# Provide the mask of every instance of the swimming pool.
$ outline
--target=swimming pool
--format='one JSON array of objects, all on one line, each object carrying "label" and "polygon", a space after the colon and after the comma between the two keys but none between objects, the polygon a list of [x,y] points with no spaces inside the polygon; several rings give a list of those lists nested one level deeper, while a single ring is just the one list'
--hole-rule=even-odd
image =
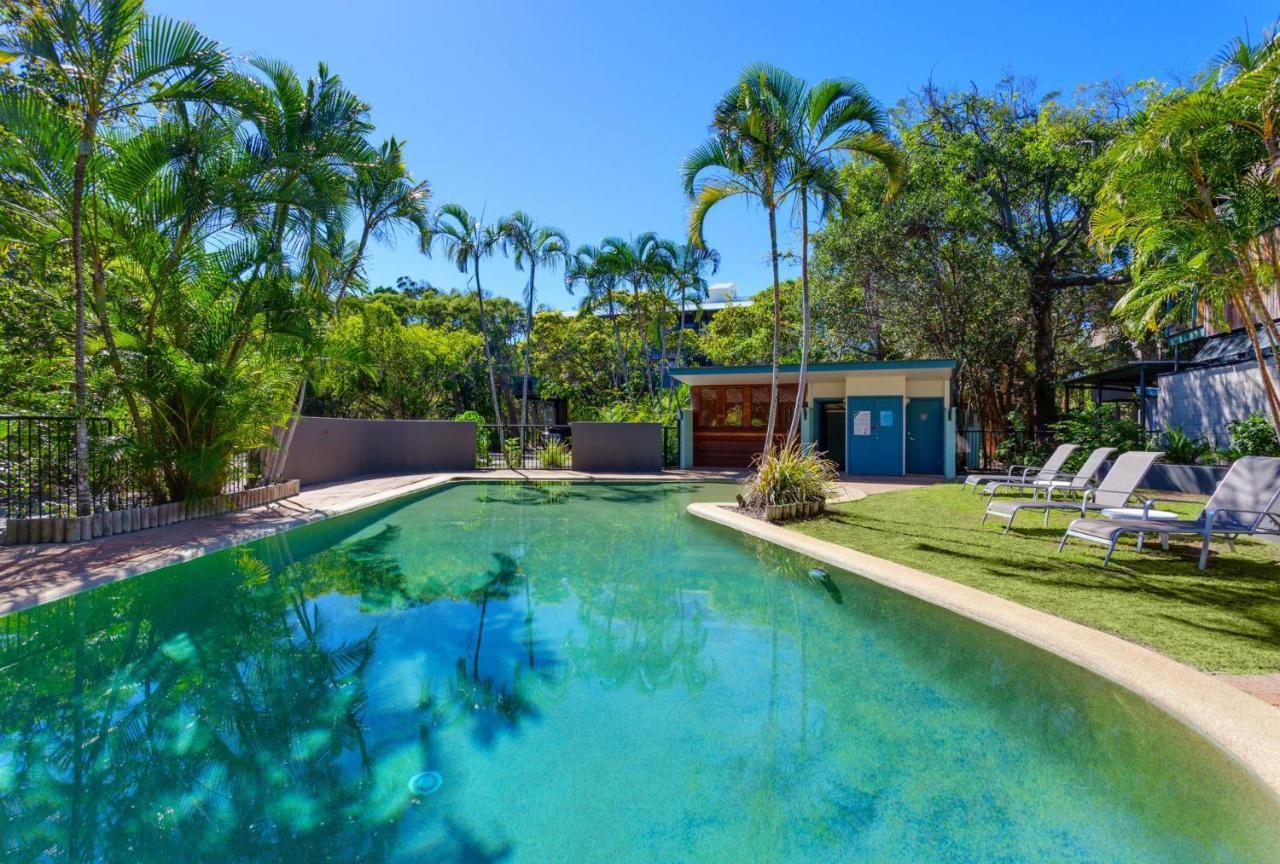
[{"label": "swimming pool", "polygon": [[0,854],[13,861],[716,861],[941,861],[1256,862],[1276,860],[1276,803],[1217,750],[1135,696],[1043,651],[901,594],[685,515],[688,502],[727,498],[723,485],[655,484],[474,484],[448,486],[0,618]]}]

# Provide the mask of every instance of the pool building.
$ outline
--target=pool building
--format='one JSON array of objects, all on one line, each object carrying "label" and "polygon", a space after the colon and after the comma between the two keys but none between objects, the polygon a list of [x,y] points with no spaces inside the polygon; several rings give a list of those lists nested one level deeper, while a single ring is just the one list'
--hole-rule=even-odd
[{"label": "pool building", "polygon": [[[809,364],[804,394],[798,394],[798,365],[782,365],[779,376],[778,440],[782,441],[798,403],[803,411],[800,424],[802,444],[813,443],[840,467],[841,472],[858,475],[955,475],[955,413],[950,396],[955,360],[930,359],[924,360]],[[691,409],[682,412],[680,424],[680,464],[682,468],[746,468],[763,448],[770,394],[770,366],[769,365],[681,368],[671,370],[671,377],[691,387]]]}]

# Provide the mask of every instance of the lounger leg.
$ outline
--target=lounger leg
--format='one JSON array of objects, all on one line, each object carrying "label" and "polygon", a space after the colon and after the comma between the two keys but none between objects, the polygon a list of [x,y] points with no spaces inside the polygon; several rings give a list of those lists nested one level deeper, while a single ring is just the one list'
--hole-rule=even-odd
[{"label": "lounger leg", "polygon": [[1110,543],[1102,565],[1104,568],[1108,566],[1113,554],[1118,540],[1118,536],[1112,538]]},{"label": "lounger leg", "polygon": [[1169,534],[1160,534],[1161,547],[1163,551],[1168,551],[1169,547]]},{"label": "lounger leg", "polygon": [[1047,528],[1050,510],[1047,507],[1044,512],[1043,525],[1044,528]]},{"label": "lounger leg", "polygon": [[989,507],[983,511],[984,512],[983,516],[980,522],[980,527],[985,525],[990,512]]},{"label": "lounger leg", "polygon": [[1144,538],[1144,534],[1140,531],[1137,535],[1136,551],[1141,552],[1143,547]]},{"label": "lounger leg", "polygon": [[1200,570],[1205,570],[1207,567],[1210,551],[1210,536],[1205,536],[1202,543],[1202,548],[1199,559],[1198,568]]},{"label": "lounger leg", "polygon": [[1224,536],[1224,540],[1229,550],[1234,553],[1236,550],[1234,543],[1234,536],[1228,535]]},{"label": "lounger leg", "polygon": [[1069,533],[1065,532],[1061,540],[1059,545],[1058,552],[1060,553],[1062,552],[1069,537]]},{"label": "lounger leg", "polygon": [[1008,534],[1011,529],[1014,519],[1018,510],[1014,510],[1009,516],[1003,533]]}]

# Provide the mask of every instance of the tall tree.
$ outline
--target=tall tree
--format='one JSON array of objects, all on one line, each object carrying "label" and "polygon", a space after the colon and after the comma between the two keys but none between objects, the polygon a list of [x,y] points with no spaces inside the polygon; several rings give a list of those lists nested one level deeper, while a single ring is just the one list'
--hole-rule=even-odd
[{"label": "tall tree", "polygon": [[1057,413],[1054,308],[1055,294],[1066,289],[1123,284],[1126,278],[1118,261],[1100,262],[1087,248],[1087,229],[1098,176],[1090,169],[1096,156],[1123,127],[1105,100],[1066,105],[1053,94],[1037,100],[1031,83],[1008,77],[991,93],[968,90],[947,91],[930,84],[924,88],[918,106],[924,118],[918,129],[925,144],[940,151],[952,167],[946,191],[960,206],[979,196],[998,244],[1021,266],[1026,280],[1026,301],[1032,312],[1033,373],[1033,423],[1040,428],[1052,421]]},{"label": "tall tree", "polygon": [[406,227],[413,234],[420,251],[426,254],[430,251],[430,215],[427,207],[430,191],[427,181],[415,182],[403,160],[403,143],[392,137],[365,161],[356,165],[350,184],[350,202],[356,212],[360,231],[358,240],[346,257],[345,268],[333,303],[337,308],[360,274],[370,239],[386,242],[393,238],[396,231]]},{"label": "tall tree", "polygon": [[[373,131],[368,105],[322,63],[305,82],[290,65],[270,58],[253,58],[249,74],[225,75],[218,87],[247,123],[246,150],[257,160],[263,180],[282,192],[257,240],[257,258],[252,268],[253,278],[280,279],[293,267],[312,289],[334,299],[349,272],[353,279],[359,271],[359,260],[352,271],[348,262],[341,217],[357,179],[355,167],[373,163],[377,157],[365,137]],[[305,367],[298,376],[294,406],[279,447],[274,449],[265,471],[268,481],[281,481],[294,434],[306,400],[308,371]]]},{"label": "tall tree", "polygon": [[496,226],[485,226],[459,204],[445,204],[439,212],[435,224],[433,242],[438,243],[463,274],[471,270],[475,280],[479,325],[485,359],[494,420],[498,427],[500,444],[505,446],[501,411],[498,398],[493,353],[490,345],[489,330],[486,319],[480,269],[481,261],[491,256],[503,239]]},{"label": "tall tree", "polygon": [[718,204],[729,199],[742,198],[759,202],[767,214],[774,303],[773,349],[771,358],[770,401],[765,436],[765,453],[771,452],[774,446],[778,395],[778,345],[781,335],[781,295],[777,233],[777,211],[783,201],[787,147],[785,115],[765,82],[767,70],[753,65],[744,71],[735,85],[721,99],[714,111],[710,138],[686,157],[682,167],[683,184],[692,204],[689,216],[689,242],[696,247],[705,247],[705,223],[708,213]]},{"label": "tall tree", "polygon": [[672,285],[677,303],[677,339],[675,362],[678,366],[684,364],[684,319],[688,302],[691,298],[696,305],[706,298],[708,291],[707,276],[717,272],[721,260],[718,251],[685,243],[677,247],[673,262]]},{"label": "tall tree", "polygon": [[660,238],[653,232],[645,232],[629,240],[615,236],[605,238],[601,243],[601,250],[605,253],[607,265],[630,285],[632,292],[632,317],[637,333],[637,341],[645,371],[645,387],[652,398],[654,392],[653,354],[649,338],[650,319],[645,312],[645,293],[668,277],[672,269],[675,250],[674,244]]},{"label": "tall tree", "polygon": [[84,253],[84,201],[92,178],[89,171],[102,130],[124,121],[146,106],[207,98],[226,60],[218,46],[185,22],[145,16],[142,0],[63,0],[26,19],[23,26],[0,44],[0,50],[21,58],[35,73],[26,79],[35,99],[16,92],[0,96],[0,121],[21,143],[35,140],[63,123],[60,114],[70,115],[78,133],[68,193],[68,215],[75,299],[74,378],[76,473],[76,510],[82,516],[91,513],[85,367],[86,306],[86,271]]},{"label": "tall tree", "polygon": [[[1280,78],[1280,61],[1261,50],[1238,44],[1228,53],[1229,74],[1208,74],[1194,90],[1172,94],[1145,111],[1106,156],[1107,175],[1092,222],[1093,239],[1105,254],[1124,249],[1132,259],[1133,285],[1116,306],[1117,313],[1141,331],[1201,310],[1221,325],[1232,312],[1251,342],[1272,423],[1280,431],[1280,393],[1263,335],[1274,352],[1280,351],[1280,337],[1261,286],[1280,290],[1280,269],[1275,228],[1280,216],[1275,167],[1278,152],[1274,122],[1274,82]],[[1255,75],[1270,67],[1271,87],[1257,86]]]},{"label": "tall tree", "polygon": [[549,269],[568,264],[570,257],[570,244],[566,235],[554,227],[536,224],[532,217],[524,211],[518,211],[500,222],[498,230],[506,244],[512,248],[514,264],[518,270],[528,269],[528,277],[524,290],[526,332],[523,350],[523,362],[520,424],[522,440],[525,434],[524,429],[528,421],[527,415],[531,353],[536,299],[536,273],[539,265]]},{"label": "tall tree", "polygon": [[860,83],[849,79],[825,79],[812,87],[777,68],[769,68],[757,79],[775,95],[766,103],[776,105],[786,114],[786,196],[792,199],[799,212],[801,239],[801,345],[796,408],[793,412],[784,446],[795,446],[801,419],[811,341],[811,313],[809,261],[810,233],[809,203],[816,204],[822,219],[843,202],[844,188],[837,166],[842,158],[863,158],[879,165],[887,171],[886,197],[894,195],[906,169],[900,152],[887,137],[887,120],[881,108]]},{"label": "tall tree", "polygon": [[597,310],[604,309],[610,319],[617,353],[618,375],[614,380],[614,387],[619,389],[628,377],[626,352],[623,344],[619,316],[617,287],[622,278],[622,274],[607,252],[600,247],[585,243],[577,248],[565,268],[565,282],[567,290],[572,294],[576,285],[582,285],[586,292],[579,307],[583,313],[592,314]]}]

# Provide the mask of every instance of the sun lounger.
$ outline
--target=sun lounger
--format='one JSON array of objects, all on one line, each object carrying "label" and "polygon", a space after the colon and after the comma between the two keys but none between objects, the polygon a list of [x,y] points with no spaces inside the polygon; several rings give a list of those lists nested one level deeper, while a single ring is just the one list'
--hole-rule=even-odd
[{"label": "sun lounger", "polygon": [[1046,476],[1044,471],[1029,481],[990,481],[983,487],[982,494],[992,496],[1002,489],[1009,489],[1033,492],[1033,498],[1038,498],[1040,492],[1044,492],[1047,499],[1052,499],[1054,491],[1073,492],[1082,492],[1090,488],[1095,484],[1098,474],[1105,463],[1115,452],[1115,448],[1104,447],[1095,449],[1075,473],[1059,472],[1051,476]]},{"label": "sun lounger", "polygon": [[[1130,519],[1114,520],[1087,518],[1076,519],[1068,527],[1059,546],[1059,552],[1072,537],[1108,546],[1104,566],[1109,563],[1118,542],[1125,534],[1137,534],[1140,542],[1144,534],[1157,534],[1165,543],[1170,535],[1199,535],[1202,541],[1198,567],[1203,570],[1207,567],[1211,541],[1215,535],[1223,537],[1230,545],[1237,536],[1280,535],[1280,457],[1251,456],[1238,459],[1231,467],[1197,518],[1193,520]],[[1146,502],[1145,509],[1149,511],[1156,500]]]},{"label": "sun lounger", "polygon": [[1017,514],[1024,510],[1037,510],[1043,512],[1046,527],[1050,512],[1059,511],[1077,512],[1084,516],[1093,511],[1126,506],[1151,465],[1163,454],[1159,452],[1135,451],[1120,455],[1106,475],[1095,489],[1086,489],[1080,502],[1046,500],[1042,501],[991,501],[986,509],[981,524],[991,517],[1006,520],[1005,534],[1009,531]]},{"label": "sun lounger", "polygon": [[965,488],[979,489],[987,483],[995,481],[1027,481],[1043,472],[1057,474],[1076,449],[1076,445],[1064,444],[1058,446],[1042,466],[1033,466],[1017,465],[1011,466],[1005,474],[968,475],[965,479],[964,484]]}]

